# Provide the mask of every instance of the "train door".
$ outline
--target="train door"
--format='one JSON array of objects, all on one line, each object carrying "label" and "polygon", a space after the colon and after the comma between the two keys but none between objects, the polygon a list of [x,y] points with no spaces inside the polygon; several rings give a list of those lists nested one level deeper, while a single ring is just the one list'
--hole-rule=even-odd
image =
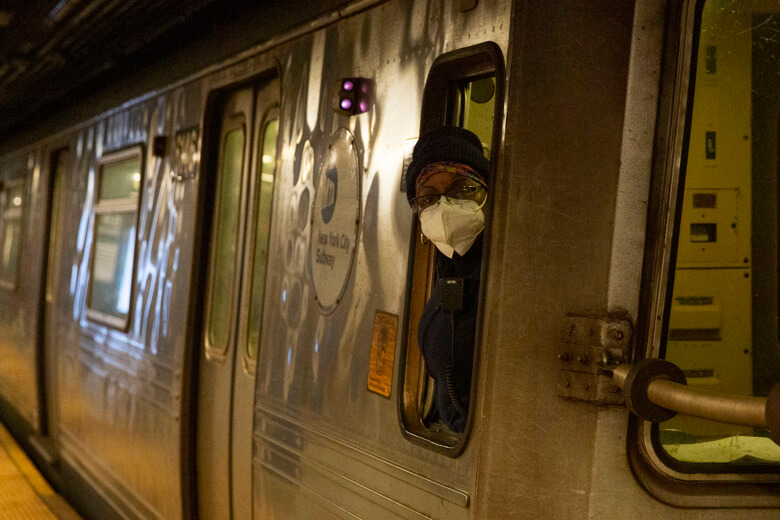
[{"label": "train door", "polygon": [[39,335],[40,339],[37,357],[38,363],[40,406],[40,433],[56,442],[56,429],[58,422],[57,386],[58,382],[58,356],[56,330],[56,324],[58,293],[58,269],[62,243],[62,229],[65,218],[66,177],[70,162],[70,153],[66,147],[53,152],[50,159],[48,243],[46,261],[46,275],[42,307],[41,329]]},{"label": "train door", "polygon": [[[278,97],[278,81],[264,82],[258,89],[247,87],[231,93],[223,106],[218,134],[219,144],[211,148],[218,151],[215,173],[206,286],[202,309],[202,330],[198,384],[197,441],[198,505],[200,518],[246,520],[252,518],[252,431],[258,324],[253,320],[263,293],[268,229],[268,218],[262,206],[270,204],[276,155],[276,101]],[[258,264],[262,264],[262,273],[258,275]]]}]

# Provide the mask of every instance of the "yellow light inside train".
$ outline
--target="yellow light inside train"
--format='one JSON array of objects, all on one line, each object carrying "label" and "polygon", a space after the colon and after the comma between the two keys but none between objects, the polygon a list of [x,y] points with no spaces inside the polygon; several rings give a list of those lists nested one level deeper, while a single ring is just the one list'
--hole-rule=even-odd
[{"label": "yellow light inside train", "polygon": [[273,162],[273,157],[269,155],[265,155],[265,154],[262,156],[262,160],[263,164],[269,164]]}]

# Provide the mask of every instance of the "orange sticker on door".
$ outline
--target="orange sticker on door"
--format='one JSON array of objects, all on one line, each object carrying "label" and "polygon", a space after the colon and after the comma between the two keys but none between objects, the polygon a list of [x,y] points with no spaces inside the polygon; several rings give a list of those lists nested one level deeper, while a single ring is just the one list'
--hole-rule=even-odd
[{"label": "orange sticker on door", "polygon": [[368,378],[368,390],[388,398],[391,392],[393,373],[394,355],[398,322],[398,316],[382,311],[377,310],[375,313]]}]

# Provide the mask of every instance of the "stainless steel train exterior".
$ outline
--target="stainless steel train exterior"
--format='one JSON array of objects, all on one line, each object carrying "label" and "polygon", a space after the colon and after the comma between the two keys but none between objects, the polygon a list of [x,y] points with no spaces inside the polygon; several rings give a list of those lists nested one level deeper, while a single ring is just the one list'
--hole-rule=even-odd
[{"label": "stainless steel train exterior", "polygon": [[[349,518],[354,519],[673,518],[766,519],[780,515],[780,473],[776,462],[753,472],[677,471],[645,450],[648,427],[621,407],[561,398],[561,329],[573,319],[628,323],[634,331],[626,356],[638,359],[658,352],[653,321],[664,300],[659,294],[671,194],[679,167],[697,13],[703,8],[694,1],[361,0],[188,78],[161,78],[159,88],[84,121],[64,122],[55,134],[7,149],[0,160],[4,210],[8,254],[19,248],[18,268],[0,287],[0,390],[4,413],[76,501],[100,500],[99,518],[179,519]],[[472,411],[467,433],[460,437],[413,420],[426,383],[409,332],[415,325],[417,228],[401,186],[406,158],[422,128],[465,119],[457,94],[491,77],[493,110],[482,123],[493,161]],[[332,101],[347,81],[368,87],[356,115],[339,112]],[[122,164],[135,166],[139,175],[114,195],[107,176]],[[99,291],[114,287],[114,307],[102,307]],[[255,268],[267,257],[267,274]]]}]

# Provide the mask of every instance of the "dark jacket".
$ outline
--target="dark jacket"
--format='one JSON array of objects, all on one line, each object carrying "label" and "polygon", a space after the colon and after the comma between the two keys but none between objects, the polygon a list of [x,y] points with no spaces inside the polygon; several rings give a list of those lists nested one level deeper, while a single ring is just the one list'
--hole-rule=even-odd
[{"label": "dark jacket", "polygon": [[[422,313],[418,330],[418,341],[430,376],[436,380],[436,391],[435,400],[440,419],[453,431],[461,433],[465,430],[466,417],[459,413],[451,399],[446,379],[447,367],[454,363],[454,386],[459,400],[467,414],[469,406],[476,330],[482,247],[481,235],[462,258],[456,252],[451,259],[437,252],[437,277],[431,296]],[[442,310],[440,303],[440,278],[464,278],[463,310],[450,314]],[[454,360],[452,348],[454,336]]]}]

